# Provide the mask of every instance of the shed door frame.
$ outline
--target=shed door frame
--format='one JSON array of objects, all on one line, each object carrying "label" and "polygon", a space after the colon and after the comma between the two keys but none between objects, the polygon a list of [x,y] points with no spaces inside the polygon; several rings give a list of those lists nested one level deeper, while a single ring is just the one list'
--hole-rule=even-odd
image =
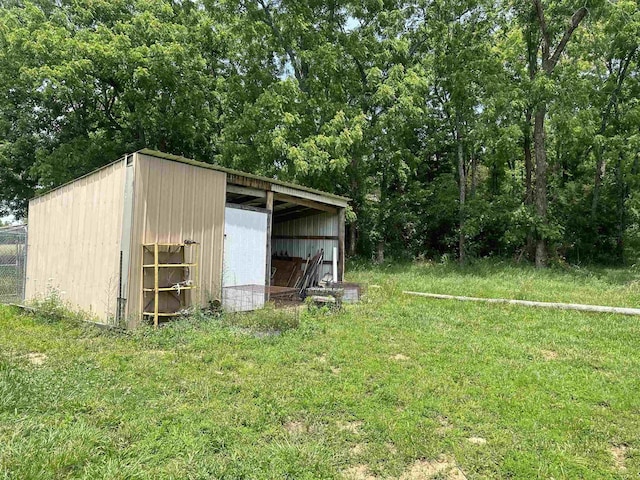
[{"label": "shed door frame", "polygon": [[265,275],[259,285],[269,286],[268,280],[270,276],[266,270],[268,261],[267,261],[270,254],[267,248],[269,240],[269,225],[271,212],[268,209],[240,204],[226,203],[225,206],[224,232],[223,253],[222,287],[229,286],[225,282],[225,270],[226,266],[224,260],[227,254],[226,250],[227,228],[227,223],[226,208],[241,210],[259,213],[266,215],[266,224],[264,232],[266,238],[265,239],[263,248],[265,249],[265,257],[262,263],[265,268]]}]

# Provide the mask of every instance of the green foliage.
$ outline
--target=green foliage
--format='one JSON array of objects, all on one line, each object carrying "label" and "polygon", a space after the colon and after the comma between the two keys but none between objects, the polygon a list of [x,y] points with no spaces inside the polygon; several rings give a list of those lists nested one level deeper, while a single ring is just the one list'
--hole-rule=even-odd
[{"label": "green foliage", "polygon": [[[25,216],[27,199],[136,149],[148,147],[297,182],[353,198],[348,221],[356,232],[357,253],[369,257],[385,246],[388,254],[398,258],[456,256],[461,235],[469,256],[529,256],[530,238],[543,236],[551,245],[556,256],[574,262],[591,261],[619,263],[639,257],[638,216],[640,85],[638,73],[640,12],[636,1],[543,1],[550,43],[557,46],[575,9],[585,6],[590,13],[574,34],[554,72],[547,75],[529,55],[541,42],[538,20],[531,2],[450,0],[443,2],[302,2],[275,0],[170,2],[166,0],[51,2],[47,0],[5,1],[0,11],[0,212]],[[538,220],[527,197],[525,151],[532,138],[531,112],[539,104],[547,105],[548,216]],[[460,204],[460,189],[466,194],[465,205]],[[466,178],[461,182],[460,161]]]}]

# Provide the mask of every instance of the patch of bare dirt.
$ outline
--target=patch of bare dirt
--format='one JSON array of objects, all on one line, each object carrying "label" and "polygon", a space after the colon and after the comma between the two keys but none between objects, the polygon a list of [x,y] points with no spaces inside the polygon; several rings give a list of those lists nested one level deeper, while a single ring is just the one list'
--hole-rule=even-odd
[{"label": "patch of bare dirt", "polygon": [[444,435],[446,434],[453,429],[453,425],[452,425],[447,417],[443,416],[438,416],[437,419],[439,425],[436,429],[436,433],[440,435]]},{"label": "patch of bare dirt", "polygon": [[626,457],[628,446],[623,444],[618,445],[612,445],[610,450],[613,457],[614,465],[617,470],[624,471],[626,470]]},{"label": "patch of bare dirt", "polygon": [[374,475],[372,473],[367,465],[355,465],[357,466],[350,467],[342,472],[343,477],[347,480],[377,480],[377,477]]},{"label": "patch of bare dirt", "polygon": [[26,357],[32,365],[39,366],[43,365],[47,359],[48,358],[46,354],[41,353],[37,353],[33,352],[35,353],[30,353],[26,355]]},{"label": "patch of bare dirt", "polygon": [[395,454],[397,453],[397,449],[395,445],[392,443],[386,443],[386,446],[389,451],[391,454]]},{"label": "patch of bare dirt", "polygon": [[353,456],[358,456],[363,454],[366,450],[366,444],[362,443],[359,443],[350,448],[350,454]]},{"label": "patch of bare dirt", "polygon": [[399,353],[390,357],[392,360],[401,361],[405,361],[410,360],[410,357],[407,356],[403,354]]},{"label": "patch of bare dirt", "polygon": [[284,424],[283,426],[288,433],[292,435],[298,435],[303,434],[308,432],[308,427],[301,421],[291,421]]},{"label": "patch of bare dirt", "polygon": [[351,421],[347,422],[338,422],[337,425],[340,431],[348,431],[356,434],[360,433],[360,429],[364,422],[360,421]]},{"label": "patch of bare dirt", "polygon": [[454,458],[448,455],[441,455],[437,460],[428,460],[424,459],[415,461],[399,478],[399,480],[427,480],[436,478],[450,480],[466,480],[465,474],[457,465]]},{"label": "patch of bare dirt", "polygon": [[468,441],[473,444],[479,445],[483,445],[487,443],[487,441],[485,438],[474,436],[468,438]]},{"label": "patch of bare dirt", "polygon": [[337,375],[341,373],[341,369],[338,367],[331,366],[330,369],[332,373],[333,374]]},{"label": "patch of bare dirt", "polygon": [[548,361],[555,360],[559,358],[559,354],[556,352],[552,350],[540,350],[540,352],[544,360]]}]

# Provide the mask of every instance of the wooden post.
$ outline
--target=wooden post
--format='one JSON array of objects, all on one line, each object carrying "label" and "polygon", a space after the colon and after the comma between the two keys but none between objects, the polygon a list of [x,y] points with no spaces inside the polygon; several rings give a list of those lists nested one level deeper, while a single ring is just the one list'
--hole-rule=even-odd
[{"label": "wooden post", "polygon": [[266,262],[265,285],[265,301],[269,301],[269,290],[271,279],[271,240],[273,217],[273,206],[274,196],[272,191],[266,191],[266,208],[268,212],[267,223],[266,253]]},{"label": "wooden post", "polygon": [[338,277],[338,281],[344,281],[345,261],[345,216],[346,208],[340,208],[338,212]]},{"label": "wooden post", "polygon": [[191,289],[192,298],[192,302],[199,310],[202,306],[202,299],[199,291],[201,283],[199,276],[200,250],[200,244],[196,243],[191,246],[192,250],[193,257],[190,261],[194,264],[193,268],[192,291]]},{"label": "wooden post", "polygon": [[156,242],[154,245],[154,328],[158,328],[159,320],[158,321],[159,305],[159,252],[158,245]]}]

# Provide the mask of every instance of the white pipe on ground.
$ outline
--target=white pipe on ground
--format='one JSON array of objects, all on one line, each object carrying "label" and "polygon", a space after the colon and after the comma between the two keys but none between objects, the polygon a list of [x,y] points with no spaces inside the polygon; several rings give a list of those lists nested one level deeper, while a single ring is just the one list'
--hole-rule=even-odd
[{"label": "white pipe on ground", "polygon": [[458,296],[449,295],[407,291],[403,291],[403,294],[437,299],[441,299],[465,301],[471,301],[493,303],[501,303],[537,307],[551,308],[567,310],[573,310],[604,313],[613,313],[627,315],[640,315],[640,309],[636,308],[613,307],[605,306],[577,304],[542,302],[519,300],[514,300],[494,298],[485,298]]},{"label": "white pipe on ground", "polygon": [[336,283],[338,282],[338,270],[337,265],[338,253],[338,249],[337,247],[333,247],[332,266],[332,270],[333,282]]}]

